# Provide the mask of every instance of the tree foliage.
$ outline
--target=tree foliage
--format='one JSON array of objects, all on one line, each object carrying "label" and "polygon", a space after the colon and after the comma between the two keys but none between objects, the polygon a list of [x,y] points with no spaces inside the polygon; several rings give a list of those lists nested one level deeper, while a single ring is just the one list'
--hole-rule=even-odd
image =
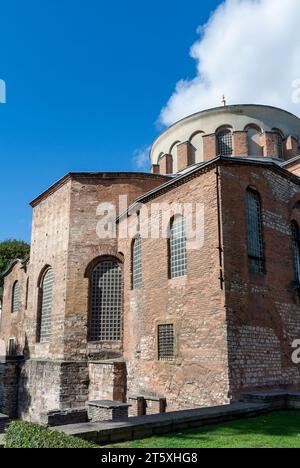
[{"label": "tree foliage", "polygon": [[18,259],[25,259],[29,255],[30,249],[30,245],[23,241],[12,239],[0,242],[0,298],[2,297],[3,285],[4,280],[1,275],[6,269],[13,260]]}]

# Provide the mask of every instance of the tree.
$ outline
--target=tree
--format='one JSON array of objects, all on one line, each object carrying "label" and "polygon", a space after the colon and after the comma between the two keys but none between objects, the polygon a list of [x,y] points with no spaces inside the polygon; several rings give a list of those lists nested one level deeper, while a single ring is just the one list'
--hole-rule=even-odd
[{"label": "tree", "polygon": [[13,239],[9,239],[0,243],[0,299],[2,298],[3,290],[3,286],[4,280],[2,274],[7,268],[12,261],[16,259],[25,259],[29,255],[30,249],[30,245],[23,241]]}]

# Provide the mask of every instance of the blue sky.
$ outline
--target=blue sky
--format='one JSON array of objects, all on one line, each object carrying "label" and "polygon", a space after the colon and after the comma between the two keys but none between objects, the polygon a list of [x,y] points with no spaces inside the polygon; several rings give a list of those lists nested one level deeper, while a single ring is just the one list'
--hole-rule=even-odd
[{"label": "blue sky", "polygon": [[72,171],[134,171],[133,154],[149,145],[159,131],[157,124],[159,113],[170,97],[178,80],[193,77],[196,65],[189,55],[189,49],[197,38],[197,27],[205,22],[219,1],[189,0],[183,4],[169,0],[139,1],[135,0],[108,2],[97,0],[12,0],[1,3],[0,56],[0,79],[5,80],[7,87],[7,103],[0,106],[1,205],[0,228],[0,240],[12,237],[30,240],[31,212],[28,202],[66,173]]}]

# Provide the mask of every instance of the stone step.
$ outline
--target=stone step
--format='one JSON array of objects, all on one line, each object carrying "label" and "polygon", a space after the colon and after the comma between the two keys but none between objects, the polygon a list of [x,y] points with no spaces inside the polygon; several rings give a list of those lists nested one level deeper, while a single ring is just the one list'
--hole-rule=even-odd
[{"label": "stone step", "polygon": [[122,422],[105,421],[101,422],[94,422],[58,427],[55,430],[103,445],[159,435],[166,434],[183,430],[217,424],[238,419],[253,417],[272,411],[270,405],[246,403],[234,403],[234,404],[217,407],[190,410],[140,417],[130,418],[126,421]]}]

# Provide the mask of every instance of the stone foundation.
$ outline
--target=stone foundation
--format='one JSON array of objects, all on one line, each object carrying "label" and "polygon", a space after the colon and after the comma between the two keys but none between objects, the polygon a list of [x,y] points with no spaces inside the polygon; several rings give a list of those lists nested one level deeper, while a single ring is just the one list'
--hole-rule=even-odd
[{"label": "stone foundation", "polygon": [[19,372],[19,368],[22,358],[8,358],[0,362],[0,411],[11,418],[16,418],[18,414],[18,392]]},{"label": "stone foundation", "polygon": [[83,408],[88,398],[88,388],[89,384],[88,367],[87,362],[40,361],[38,360],[28,360],[21,366],[19,388],[19,416],[24,419],[40,422],[43,415],[53,411],[55,412],[63,410]]},{"label": "stone foundation", "polygon": [[127,420],[128,416],[129,405],[125,404],[121,402],[111,401],[92,401],[88,403],[88,417],[91,422],[107,421],[110,420],[116,421]]}]

